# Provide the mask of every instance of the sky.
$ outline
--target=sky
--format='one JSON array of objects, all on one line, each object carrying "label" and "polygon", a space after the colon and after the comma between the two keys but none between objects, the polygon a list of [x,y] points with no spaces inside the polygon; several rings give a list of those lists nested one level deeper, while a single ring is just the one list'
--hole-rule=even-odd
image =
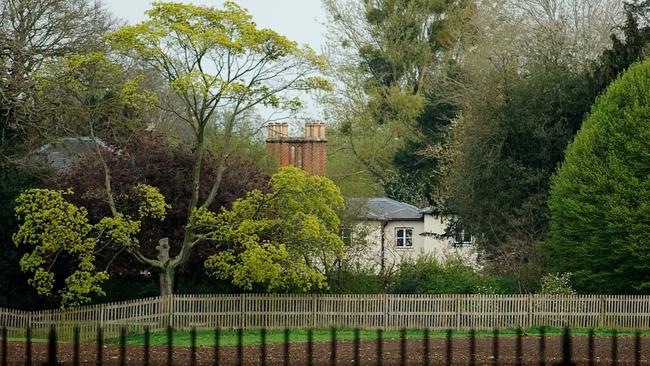
[{"label": "sky", "polygon": [[[317,51],[320,52],[325,43],[325,28],[326,15],[320,0],[234,0],[238,4],[248,10],[259,27],[272,29],[282,35],[301,44],[307,44]],[[145,10],[150,8],[151,0],[103,0],[114,15],[132,24],[137,23],[146,19]],[[305,103],[305,109],[303,117],[316,120],[322,119],[322,111],[311,98],[306,98]],[[218,7],[222,7],[224,0],[175,0],[173,1]]]}]

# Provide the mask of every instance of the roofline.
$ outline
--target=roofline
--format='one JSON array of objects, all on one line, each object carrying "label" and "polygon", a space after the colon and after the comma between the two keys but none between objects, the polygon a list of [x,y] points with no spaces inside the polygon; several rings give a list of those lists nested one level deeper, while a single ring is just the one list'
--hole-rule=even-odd
[{"label": "roofline", "polygon": [[361,221],[372,221],[383,222],[404,221],[411,221],[413,222],[424,221],[424,217],[419,218],[394,218],[390,219],[384,218],[372,218],[364,217],[356,218],[356,220]]}]

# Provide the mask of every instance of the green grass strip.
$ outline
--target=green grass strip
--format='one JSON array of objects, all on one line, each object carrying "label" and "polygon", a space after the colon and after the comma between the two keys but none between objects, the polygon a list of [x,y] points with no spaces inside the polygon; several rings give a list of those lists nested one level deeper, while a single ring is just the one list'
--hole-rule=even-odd
[{"label": "green grass strip", "polygon": [[[196,340],[197,346],[208,347],[214,346],[214,331],[197,331]],[[173,336],[173,346],[190,347],[190,331],[175,330]],[[261,332],[257,330],[243,330],[243,345],[259,345],[261,341]],[[220,345],[225,346],[235,346],[237,342],[237,332],[233,330],[222,330],[220,336]],[[284,342],[284,330],[267,330],[267,344],[280,344]],[[290,343],[302,343],[307,342],[307,329],[296,329],[290,331]],[[313,336],[314,342],[329,342],[331,338],[330,329],[313,329]],[[150,345],[164,345],[168,342],[166,332],[153,332],[150,336]],[[352,341],[354,337],[354,331],[350,329],[338,329],[337,334],[337,341]],[[127,339],[127,344],[134,345],[141,345],[145,342],[142,334],[128,334]],[[374,330],[360,330],[360,340],[377,340],[377,332]],[[406,339],[423,339],[423,330],[407,330]],[[389,340],[400,339],[400,330],[382,332],[384,339]],[[545,328],[547,336],[559,336],[563,334],[563,328]],[[499,329],[500,336],[509,337],[516,336],[516,328]],[[446,338],[446,331],[433,330],[429,332],[431,339]],[[524,336],[540,336],[540,328],[528,328],[523,331]],[[610,329],[595,329],[595,336],[611,336],[614,331]],[[575,336],[588,336],[589,329],[574,329],[570,332]],[[476,337],[492,337],[492,330],[476,330]],[[461,338],[469,336],[469,331],[453,331],[452,337]],[[620,330],[618,336],[633,336],[635,332],[627,330]],[[106,344],[119,344],[119,338],[107,339]],[[644,331],[641,336],[650,336],[650,331]]]}]

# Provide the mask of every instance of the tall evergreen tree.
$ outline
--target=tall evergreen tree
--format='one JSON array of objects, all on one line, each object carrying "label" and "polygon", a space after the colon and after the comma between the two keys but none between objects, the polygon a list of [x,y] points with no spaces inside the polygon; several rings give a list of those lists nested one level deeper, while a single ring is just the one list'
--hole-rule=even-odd
[{"label": "tall evergreen tree", "polygon": [[608,88],[604,95],[600,97],[574,140],[567,149],[566,158],[553,179],[549,200],[551,229],[549,239],[545,246],[549,255],[548,265],[551,270],[572,272],[575,288],[586,293],[650,293],[650,162],[650,124],[647,117],[650,110],[650,63],[646,61],[633,66]]}]

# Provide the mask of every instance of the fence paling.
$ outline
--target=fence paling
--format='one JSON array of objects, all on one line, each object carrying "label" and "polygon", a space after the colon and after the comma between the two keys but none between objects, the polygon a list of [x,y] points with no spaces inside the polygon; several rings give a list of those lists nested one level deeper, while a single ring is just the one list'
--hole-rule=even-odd
[{"label": "fence paling", "polygon": [[142,332],[146,326],[152,331],[160,331],[171,325],[179,329],[250,328],[325,328],[329,327],[375,329],[427,328],[434,329],[491,329],[497,327],[567,326],[580,328],[601,327],[636,329],[650,329],[650,296],[567,296],[523,295],[300,295],[280,294],[221,294],[217,295],[174,295],[87,306],[65,310],[49,310],[29,312],[0,308],[0,326],[6,326],[10,337],[20,337],[27,326],[31,326],[35,338],[46,338],[50,324],[57,324],[60,339],[72,339],[74,326],[80,327],[80,339],[94,339],[98,326],[103,327],[105,337],[116,337],[124,324],[130,332]]}]

